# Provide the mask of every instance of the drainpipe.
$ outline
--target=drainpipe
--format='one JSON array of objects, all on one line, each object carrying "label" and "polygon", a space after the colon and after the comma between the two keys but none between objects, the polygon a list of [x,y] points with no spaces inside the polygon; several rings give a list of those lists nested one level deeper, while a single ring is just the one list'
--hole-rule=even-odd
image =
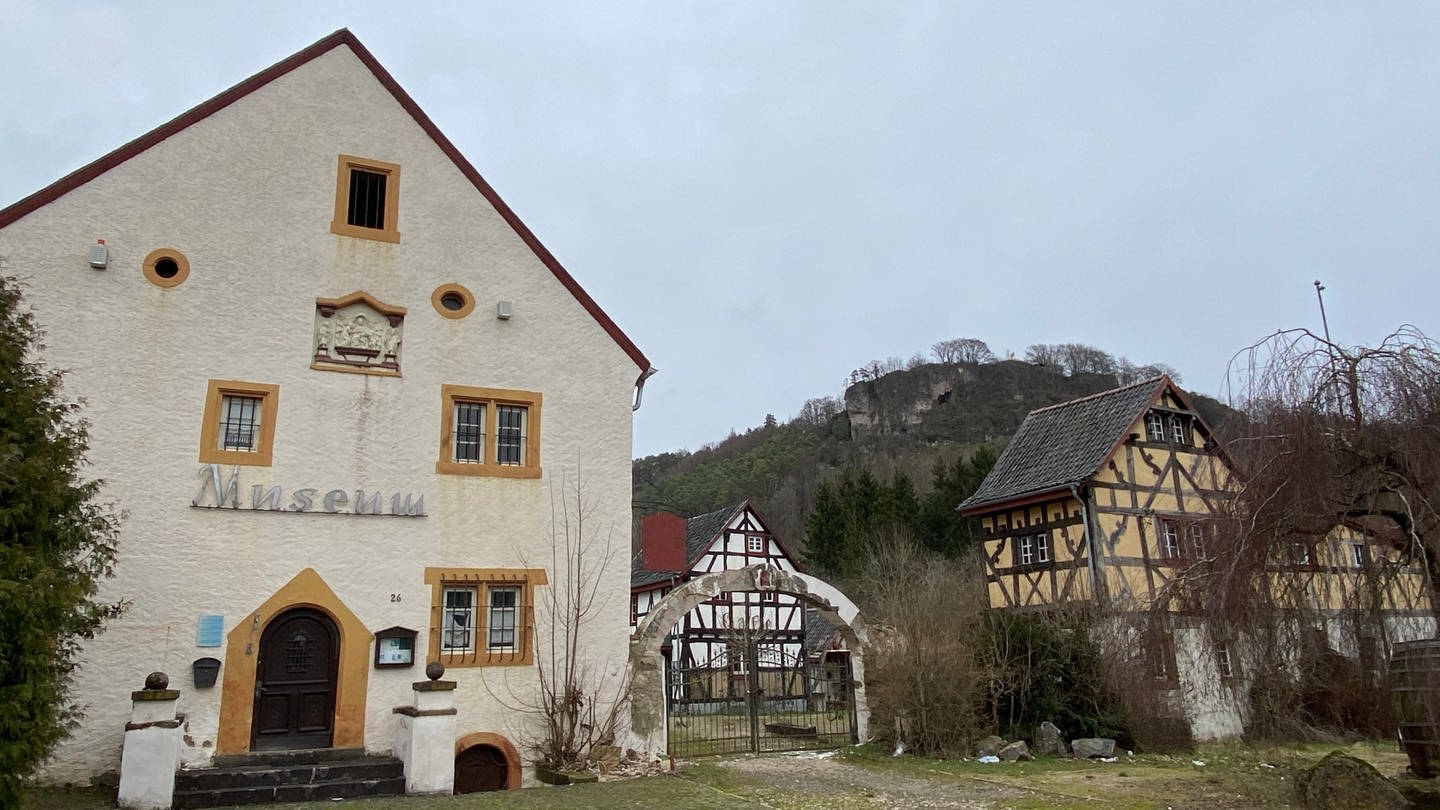
[{"label": "drainpipe", "polygon": [[1085,540],[1088,553],[1087,561],[1091,578],[1092,598],[1098,606],[1102,587],[1097,575],[1097,569],[1096,560],[1097,552],[1091,530],[1090,514],[1085,500],[1080,494],[1077,484],[1071,483],[1069,487],[1071,493],[1081,506]]},{"label": "drainpipe", "polygon": [[651,367],[640,374],[635,383],[635,392],[634,403],[632,407],[632,411],[638,411],[642,403],[644,385],[648,378],[659,372],[657,368]]}]

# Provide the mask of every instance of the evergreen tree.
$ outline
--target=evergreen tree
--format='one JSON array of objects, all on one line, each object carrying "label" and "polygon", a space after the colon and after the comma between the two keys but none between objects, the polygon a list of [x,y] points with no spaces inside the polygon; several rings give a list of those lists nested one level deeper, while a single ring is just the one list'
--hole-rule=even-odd
[{"label": "evergreen tree", "polygon": [[96,602],[97,583],[113,570],[118,521],[113,512],[95,501],[99,483],[79,478],[88,437],[74,405],[60,399],[60,375],[27,356],[37,345],[39,332],[29,312],[24,310],[16,281],[0,276],[0,807],[18,807],[20,785],[66,733],[76,714],[66,697],[80,642],[95,635],[120,607]]}]

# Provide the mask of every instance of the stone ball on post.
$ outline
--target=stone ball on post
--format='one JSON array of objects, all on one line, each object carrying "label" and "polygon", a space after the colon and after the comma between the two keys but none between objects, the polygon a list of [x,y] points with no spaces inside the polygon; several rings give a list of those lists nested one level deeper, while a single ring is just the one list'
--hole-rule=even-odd
[{"label": "stone ball on post", "polygon": [[443,663],[437,660],[429,662],[426,666],[425,673],[428,679],[432,681],[438,681],[443,675],[445,671],[445,667]]},{"label": "stone ball on post", "polygon": [[168,688],[169,684],[169,679],[167,674],[163,672],[157,671],[151,673],[146,677],[144,685],[145,689],[150,690],[164,690]]}]

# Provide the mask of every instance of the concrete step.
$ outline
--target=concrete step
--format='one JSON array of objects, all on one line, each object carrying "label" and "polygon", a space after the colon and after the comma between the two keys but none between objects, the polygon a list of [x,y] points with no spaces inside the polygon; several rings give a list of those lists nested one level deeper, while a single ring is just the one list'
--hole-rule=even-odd
[{"label": "concrete step", "polygon": [[[291,802],[394,795],[403,795],[405,787],[402,762],[395,758],[362,756],[333,760],[328,754],[315,761],[301,761],[307,758],[292,751],[283,755],[267,754],[244,760],[245,764],[228,764],[218,767],[181,771],[177,773],[174,806],[177,810],[281,802]],[[227,758],[226,763],[234,763],[237,758]]]}]

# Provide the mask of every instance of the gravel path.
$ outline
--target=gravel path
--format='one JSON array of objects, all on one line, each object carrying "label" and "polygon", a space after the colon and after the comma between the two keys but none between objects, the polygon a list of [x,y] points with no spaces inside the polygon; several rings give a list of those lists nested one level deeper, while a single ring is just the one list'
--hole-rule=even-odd
[{"label": "gravel path", "polygon": [[892,772],[844,762],[835,758],[832,753],[804,753],[791,755],[736,758],[717,762],[717,766],[738,777],[735,794],[764,806],[779,808],[825,807],[830,808],[961,808],[967,810],[984,810],[1001,806],[1010,801],[1036,795],[1030,791],[980,780],[965,779],[937,773],[932,777]]}]

